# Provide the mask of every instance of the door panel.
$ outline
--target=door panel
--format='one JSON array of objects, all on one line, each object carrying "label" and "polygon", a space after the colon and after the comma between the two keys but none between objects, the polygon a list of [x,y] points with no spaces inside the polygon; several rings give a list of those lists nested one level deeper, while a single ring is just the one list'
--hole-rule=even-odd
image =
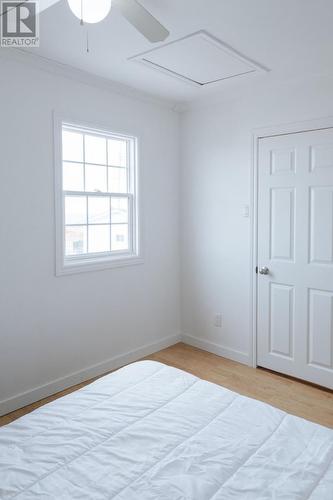
[{"label": "door panel", "polygon": [[271,175],[279,175],[289,173],[295,173],[295,157],[296,153],[294,148],[286,149],[276,150],[272,149],[271,154]]},{"label": "door panel", "polygon": [[274,355],[293,358],[294,344],[294,287],[289,285],[279,284],[271,282],[270,285],[270,353]]},{"label": "door panel", "polygon": [[258,307],[257,356],[259,365],[322,385],[333,388],[333,129],[299,133],[260,139],[258,161],[258,268],[269,267],[269,275],[258,274]]},{"label": "door panel", "polygon": [[[311,223],[310,238],[310,262],[320,264],[333,264],[333,186],[329,186],[325,187],[311,187],[310,192],[310,203]],[[323,226],[327,229],[323,231]]]},{"label": "door panel", "polygon": [[271,260],[277,260],[294,261],[294,243],[295,235],[294,230],[295,226],[294,222],[295,206],[295,195],[294,188],[273,188],[271,191],[271,204],[270,211],[271,215],[270,228],[270,256]]},{"label": "door panel", "polygon": [[329,169],[333,172],[333,145],[325,143],[321,144],[317,144],[317,146],[314,142],[311,146],[311,171],[313,172],[319,169]]},{"label": "door panel", "polygon": [[315,366],[332,369],[332,338],[333,316],[333,293],[320,290],[309,290],[309,359],[309,363]]}]

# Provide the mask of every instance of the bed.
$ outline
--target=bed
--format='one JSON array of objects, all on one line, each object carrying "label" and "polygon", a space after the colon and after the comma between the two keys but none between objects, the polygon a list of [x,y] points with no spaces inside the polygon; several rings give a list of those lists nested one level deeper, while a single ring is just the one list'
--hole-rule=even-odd
[{"label": "bed", "polygon": [[0,499],[32,499],[153,500],[223,500],[236,499],[333,500],[333,431],[329,429],[290,415],[261,402],[241,396],[224,388],[197,378],[183,371],[151,361],[144,361],[130,365],[102,378],[78,391],[52,402],[0,429]]}]

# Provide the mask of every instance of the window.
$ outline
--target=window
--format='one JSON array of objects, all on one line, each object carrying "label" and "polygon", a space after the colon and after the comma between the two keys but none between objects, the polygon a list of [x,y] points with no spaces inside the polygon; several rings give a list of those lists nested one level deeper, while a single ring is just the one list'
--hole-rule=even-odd
[{"label": "window", "polygon": [[57,232],[58,236],[57,253],[57,274],[65,274],[78,271],[139,263],[138,211],[136,138],[76,126],[68,123],[60,122],[59,160],[56,168]]}]

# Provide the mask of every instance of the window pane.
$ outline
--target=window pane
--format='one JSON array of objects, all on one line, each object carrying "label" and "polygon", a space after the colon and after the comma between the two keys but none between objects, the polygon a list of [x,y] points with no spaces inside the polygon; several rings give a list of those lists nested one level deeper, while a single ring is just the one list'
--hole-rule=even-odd
[{"label": "window pane", "polygon": [[129,249],[128,244],[128,225],[126,224],[119,224],[121,225],[116,224],[111,226],[111,250],[114,251],[127,250]]},{"label": "window pane", "polygon": [[89,253],[110,252],[110,225],[88,225],[88,245]]},{"label": "window pane", "polygon": [[109,167],[108,172],[108,190],[109,192],[118,193],[127,193],[127,169],[123,168],[121,168]]},{"label": "window pane", "polygon": [[117,166],[126,167],[127,163],[126,158],[127,160],[127,142],[123,140],[118,140],[108,139],[108,165],[113,166]]},{"label": "window pane", "polygon": [[127,223],[128,221],[128,199],[126,198],[112,198],[111,203],[111,219],[112,223]]},{"label": "window pane", "polygon": [[110,197],[94,197],[92,196],[88,198],[88,224],[105,223],[110,223]]},{"label": "window pane", "polygon": [[63,189],[69,191],[84,191],[84,181],[83,168],[83,164],[75,163],[63,162]]},{"label": "window pane", "polygon": [[85,135],[85,163],[101,164],[106,165],[106,149],[107,145],[106,142],[106,138],[95,136]]},{"label": "window pane", "polygon": [[67,226],[65,229],[65,240],[66,254],[67,256],[72,255],[78,255],[87,253],[87,226]]},{"label": "window pane", "polygon": [[83,162],[83,135],[79,133],[75,132],[71,132],[63,129],[62,138],[63,160],[68,161],[72,161]]},{"label": "window pane", "polygon": [[96,165],[85,165],[85,190],[91,192],[107,192],[107,168],[102,166]]},{"label": "window pane", "polygon": [[82,196],[66,196],[65,201],[65,224],[86,224],[87,220],[87,216],[86,197]]}]

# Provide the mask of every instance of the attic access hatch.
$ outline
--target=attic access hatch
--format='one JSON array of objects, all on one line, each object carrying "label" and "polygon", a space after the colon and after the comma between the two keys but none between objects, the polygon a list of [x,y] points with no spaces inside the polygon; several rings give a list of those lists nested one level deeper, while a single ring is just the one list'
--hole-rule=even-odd
[{"label": "attic access hatch", "polygon": [[156,48],[129,58],[129,60],[137,61],[156,70],[161,71],[171,76],[181,79],[198,86],[203,86],[239,76],[260,71],[267,71],[267,69],[255,62],[247,58],[214,37],[205,31],[199,31],[178,40],[160,46]]}]

